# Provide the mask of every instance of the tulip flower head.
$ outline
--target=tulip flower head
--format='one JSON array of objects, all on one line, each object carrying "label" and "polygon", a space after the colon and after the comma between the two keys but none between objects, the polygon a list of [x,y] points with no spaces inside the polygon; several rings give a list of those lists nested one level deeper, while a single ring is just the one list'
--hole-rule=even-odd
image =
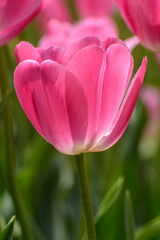
[{"label": "tulip flower head", "polygon": [[118,37],[118,31],[116,26],[113,20],[109,17],[103,17],[99,18],[90,18],[82,20],[74,24],[71,24],[67,22],[63,22],[63,23],[57,20],[53,19],[48,22],[47,26],[46,33],[41,39],[39,43],[39,46],[43,48],[47,48],[54,45],[65,47],[74,42],[88,36],[96,36],[100,38],[101,40],[105,40],[108,37]]},{"label": "tulip flower head", "polygon": [[103,41],[96,37],[87,37],[75,42],[65,48],[54,46],[48,49],[35,48],[30,44],[22,41],[16,48],[16,54],[18,65],[14,74],[14,81],[16,92],[22,108],[37,131],[60,152],[71,155],[79,154],[83,152],[89,152],[102,151],[110,147],[117,142],[122,135],[126,128],[133,110],[142,84],[146,69],[147,59],[143,59],[142,64],[129,85],[133,67],[133,59],[129,50],[120,40],[112,38]]},{"label": "tulip flower head", "polygon": [[151,50],[156,52],[160,52],[160,13],[159,15],[160,9],[160,0],[116,0],[116,2],[121,12],[124,19],[130,28],[138,37],[143,45],[147,48]]},{"label": "tulip flower head", "polygon": [[24,1],[18,0],[1,0],[0,3],[0,46],[4,45],[20,33],[24,28],[39,12],[41,8],[42,0],[22,0]]}]

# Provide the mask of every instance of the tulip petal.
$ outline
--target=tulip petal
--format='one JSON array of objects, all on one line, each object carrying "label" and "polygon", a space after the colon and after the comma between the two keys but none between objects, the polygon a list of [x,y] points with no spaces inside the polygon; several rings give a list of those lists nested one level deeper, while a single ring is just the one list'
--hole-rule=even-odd
[{"label": "tulip petal", "polygon": [[28,59],[28,60],[31,59],[29,60],[34,60],[40,63],[41,61],[42,63],[42,59],[36,48],[32,47],[34,46],[30,44],[30,43],[22,41],[23,42],[21,42],[16,46],[15,51],[16,58],[18,63]]},{"label": "tulip petal", "polygon": [[94,152],[97,151],[102,151],[110,147],[118,141],[122,135],[125,130],[127,126],[132,113],[139,93],[139,91],[142,85],[144,76],[145,74],[147,63],[147,59],[146,57],[143,61],[141,66],[134,77],[128,90],[124,100],[120,109],[113,124],[109,130],[109,132],[96,144],[94,148],[93,148],[89,150]]},{"label": "tulip petal", "polygon": [[1,46],[8,42],[22,31],[25,26],[37,15],[40,10],[42,1],[40,0],[22,0],[24,1],[18,0],[11,0],[6,2],[6,4],[2,5],[0,9],[0,46]]},{"label": "tulip petal", "polygon": [[[51,121],[50,111],[52,111],[48,103],[44,89],[42,83],[42,78],[40,68],[44,66],[44,62],[40,66],[36,61],[25,60],[19,64],[15,71],[14,78],[17,95],[20,102],[24,111],[31,122],[38,132],[48,141],[56,147],[59,151],[63,152],[63,150],[68,143],[69,148],[72,149],[72,140],[69,141],[67,137],[69,135],[63,136],[63,141],[59,143],[59,138],[54,131],[55,123]],[[65,119],[66,121],[65,115],[60,119],[58,119],[62,125],[59,133],[60,137],[62,132],[64,129],[69,131],[69,125],[67,129]],[[52,77],[56,76],[58,73],[58,69]],[[62,111],[63,111],[63,106],[61,107]],[[66,133],[64,130],[64,135]],[[59,131],[59,129],[56,130]]]},{"label": "tulip petal", "polygon": [[85,20],[81,21],[80,21],[74,26],[74,30],[71,35],[72,41],[75,41],[84,37],[89,36],[96,36],[103,40],[107,39],[109,37],[118,37],[118,31],[116,26],[112,19],[108,17],[101,17],[99,18],[89,18]]},{"label": "tulip petal", "polygon": [[74,151],[75,153],[79,153],[84,150],[84,144],[85,142],[88,125],[88,107],[87,98],[83,89],[79,81],[69,72],[66,73],[65,83],[65,87],[66,103],[68,116],[71,129],[72,136],[74,144]]},{"label": "tulip petal", "polygon": [[95,137],[97,122],[97,117],[98,117],[97,113],[99,105],[99,90],[98,92],[100,81],[99,83],[99,79],[101,72],[102,65],[104,58],[105,52],[97,46],[93,45],[95,46],[88,46],[82,49],[76,54],[75,54],[66,67],[67,67],[67,69],[73,73],[80,82],[84,89],[85,93],[87,97],[88,107],[88,122],[87,143],[88,143],[94,139]]},{"label": "tulip petal", "polygon": [[101,94],[100,92],[101,103],[99,107],[98,118],[98,131],[104,134],[110,127],[115,118],[123,98],[127,89],[132,72],[133,68],[133,59],[128,49],[124,45],[115,43],[117,44],[111,44],[108,48],[106,52],[106,63],[103,77],[103,81],[101,87]]},{"label": "tulip petal", "polygon": [[87,100],[83,89],[81,85],[73,75],[73,74],[57,63],[50,60],[45,61],[39,65],[36,61],[26,60],[18,65],[15,71],[14,78],[17,95],[24,111],[33,125],[42,136],[60,151],[66,154],[78,154],[84,150],[84,146],[88,124],[87,119],[88,115]]},{"label": "tulip petal", "polygon": [[142,44],[153,51],[159,52],[160,50],[160,20],[159,11],[160,1],[158,0],[151,0],[153,1],[147,0],[143,1],[125,0],[116,0],[116,2],[126,22],[132,31],[137,35],[140,40]]},{"label": "tulip petal", "polygon": [[63,47],[66,47],[68,44],[70,37],[71,32],[72,30],[72,26],[70,23],[66,22],[61,22],[55,19],[51,19],[47,24],[46,35],[44,35],[41,39],[39,43],[39,46],[43,48],[47,48],[52,46],[55,45]]},{"label": "tulip petal", "polygon": [[58,19],[60,21],[65,22],[70,22],[72,19],[71,15],[65,3],[65,1],[61,0],[43,0],[42,11],[39,17],[40,17],[40,21],[41,27],[47,28],[46,27],[46,26],[49,20],[52,19]]},{"label": "tulip petal", "polygon": [[113,1],[111,0],[76,0],[75,3],[78,11],[81,17],[85,17],[96,16],[102,16],[108,14],[108,15],[112,12],[113,8]]},{"label": "tulip petal", "polygon": [[57,46],[53,46],[51,47],[47,48],[49,49],[37,48],[37,50],[41,56],[41,57],[43,61],[45,60],[49,60],[49,59],[53,61],[55,61],[59,63],[63,62],[62,61],[62,60],[65,50],[64,48]]},{"label": "tulip petal", "polygon": [[67,65],[67,64],[72,58],[75,54],[83,48],[88,46],[93,45],[101,46],[102,43],[101,42],[99,38],[95,37],[86,37],[84,38],[83,38],[75,42],[70,44],[67,48],[65,54],[64,54],[62,63],[63,65]]},{"label": "tulip petal", "polygon": [[[88,115],[87,112],[87,100],[83,89],[81,85],[72,73],[68,71],[61,65],[55,62],[47,60],[43,62],[41,66],[41,76],[46,97],[49,110],[49,119],[47,119],[51,122],[52,134],[54,136],[56,136],[56,140],[61,147],[61,152],[69,154],[77,154],[84,150],[84,144],[88,125],[87,120]],[[70,146],[73,145],[73,147]]]},{"label": "tulip petal", "polygon": [[135,36],[134,36],[132,37],[131,37],[125,40],[124,42],[131,52],[132,51],[133,51],[136,46],[140,43],[139,39]]},{"label": "tulip petal", "polygon": [[117,38],[111,37],[109,37],[103,41],[103,48],[105,51],[113,44],[117,44],[115,43],[119,44],[118,43],[122,45],[125,45],[123,41]]},{"label": "tulip petal", "polygon": [[[42,122],[44,122],[42,118],[40,118],[44,116],[43,114],[44,110],[41,114],[40,111],[41,109],[46,108],[45,103],[46,102],[41,99],[44,99],[44,93],[42,87],[39,69],[39,65],[37,62],[29,60],[25,60],[18,65],[14,73],[14,82],[17,95],[18,98],[21,104],[24,111],[33,125],[42,136],[45,137],[44,132],[42,128]],[[40,106],[40,110],[39,108],[38,106]]]}]

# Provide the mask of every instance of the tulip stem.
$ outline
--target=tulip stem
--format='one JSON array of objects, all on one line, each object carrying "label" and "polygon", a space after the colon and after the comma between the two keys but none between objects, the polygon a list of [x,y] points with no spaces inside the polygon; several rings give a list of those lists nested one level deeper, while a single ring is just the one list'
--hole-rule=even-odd
[{"label": "tulip stem", "polygon": [[[30,233],[27,219],[27,215],[25,211],[21,197],[19,191],[17,183],[15,164],[15,156],[13,140],[12,116],[11,111],[9,97],[6,101],[3,117],[3,125],[2,129],[3,133],[3,139],[4,161],[4,165],[5,169],[6,179],[11,196],[14,204],[17,217],[21,225],[23,234],[23,239],[27,240],[31,240],[33,239],[31,233]],[[4,47],[0,47],[0,95],[2,100],[5,99],[9,92],[8,80],[7,71],[6,61],[5,55],[5,51]]]},{"label": "tulip stem", "polygon": [[94,219],[93,214],[92,206],[91,201],[88,184],[85,168],[84,155],[83,153],[79,155],[75,155],[76,164],[77,172],[79,183],[81,195],[82,201],[83,210],[85,219],[85,223],[87,232],[88,240],[96,240],[96,235]]}]

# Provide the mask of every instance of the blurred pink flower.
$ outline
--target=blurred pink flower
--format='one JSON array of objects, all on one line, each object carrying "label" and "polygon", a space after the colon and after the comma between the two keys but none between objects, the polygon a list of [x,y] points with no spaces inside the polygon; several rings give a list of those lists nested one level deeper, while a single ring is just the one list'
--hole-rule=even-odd
[{"label": "blurred pink flower", "polygon": [[71,20],[71,15],[65,3],[65,1],[61,0],[44,0],[44,4],[47,5],[41,13],[39,17],[39,27],[42,28],[42,26],[45,30],[47,24],[49,20],[54,19],[56,19],[63,22],[63,21],[67,21],[70,22]]},{"label": "blurred pink flower", "polygon": [[101,40],[105,40],[108,37],[118,37],[118,31],[116,26],[112,19],[108,17],[103,17],[99,18],[89,18],[85,20],[82,20],[74,24],[75,25],[66,22],[62,23],[56,20],[50,20],[47,25],[46,33],[41,39],[39,43],[39,46],[45,48],[55,45],[66,47],[67,47],[67,45],[82,38],[89,36],[96,36],[100,38]]},{"label": "blurred pink flower", "polygon": [[20,33],[24,28],[39,12],[41,8],[42,0],[0,0],[0,46],[4,45]]},{"label": "blurred pink flower", "polygon": [[103,41],[96,37],[86,37],[69,45],[66,49],[55,46],[48,49],[35,48],[30,44],[22,41],[16,48],[16,54],[18,65],[14,74],[14,82],[17,95],[24,111],[33,125],[40,134],[58,150],[63,153],[72,155],[87,152],[102,151],[110,147],[117,142],[125,130],[127,126],[134,107],[142,84],[146,69],[147,61],[145,57],[142,64],[130,84],[129,84],[133,68],[133,59],[131,54],[127,47],[118,39],[109,38]]},{"label": "blurred pink flower", "polygon": [[145,104],[149,119],[145,131],[145,135],[148,135],[149,137],[154,136],[154,137],[158,134],[159,137],[160,129],[160,89],[157,88],[152,86],[145,85],[141,90],[140,95],[140,97],[144,103]]},{"label": "blurred pink flower", "polygon": [[109,14],[113,11],[114,0],[75,0],[75,4],[77,9],[77,11],[81,17],[93,17],[97,16],[99,17],[104,15]]},{"label": "blurred pink flower", "polygon": [[116,2],[126,22],[131,29],[138,37],[143,45],[151,50],[155,51],[156,52],[160,52],[160,4],[160,0],[116,0]]},{"label": "blurred pink flower", "polygon": [[160,65],[160,53],[156,53],[158,54],[155,54],[155,56],[157,60],[159,67]]}]

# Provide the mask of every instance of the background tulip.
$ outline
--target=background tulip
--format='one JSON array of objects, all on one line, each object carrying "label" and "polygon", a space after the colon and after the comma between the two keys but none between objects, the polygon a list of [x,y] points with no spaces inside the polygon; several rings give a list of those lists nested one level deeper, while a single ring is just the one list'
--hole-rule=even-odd
[{"label": "background tulip", "polygon": [[150,136],[156,136],[157,134],[157,138],[159,136],[160,128],[160,93],[160,89],[156,88],[152,86],[145,85],[141,90],[140,95],[140,97],[144,103],[147,110],[148,115],[149,119],[149,121],[147,125],[147,129],[145,131],[146,135]]},{"label": "background tulip", "polygon": [[100,38],[101,40],[105,40],[108,37],[118,37],[118,31],[116,26],[114,22],[111,18],[107,17],[102,17],[100,18],[89,18],[84,20],[80,20],[80,21],[74,24],[75,25],[66,22],[62,23],[56,20],[50,20],[47,25],[47,29],[46,33],[41,39],[39,43],[39,46],[43,48],[47,48],[54,45],[65,47],[71,43],[85,37],[90,36],[96,36]]},{"label": "background tulip", "polygon": [[46,29],[48,21],[52,19],[56,19],[63,22],[65,21],[70,22],[72,18],[68,8],[67,7],[65,3],[65,1],[61,0],[45,0],[44,3],[46,3],[46,7],[43,8],[43,10],[39,16],[38,20],[39,22],[39,28],[41,29],[43,25],[44,30]]},{"label": "background tulip", "polygon": [[137,99],[138,94],[141,87],[146,69],[147,60],[144,59],[141,66],[135,75],[128,89],[128,87],[133,67],[133,59],[127,47],[117,39],[109,39],[102,41],[95,37],[88,37],[75,42],[68,46],[65,50],[59,47],[53,47],[46,50],[42,49],[36,49],[28,43],[22,42],[16,47],[16,56],[19,63],[14,74],[15,87],[18,98],[26,114],[37,131],[60,152],[73,155],[84,152],[105,150],[118,141],[126,128]]},{"label": "background tulip", "polygon": [[41,7],[42,1],[43,0],[25,0],[21,1],[13,0],[7,0],[3,1],[3,0],[0,3],[0,46],[4,45],[20,33],[24,28],[39,12]]},{"label": "background tulip", "polygon": [[159,150],[160,136],[160,89],[159,89],[155,87],[148,84],[144,85],[140,92],[140,98],[145,106],[147,118],[146,122],[141,138],[139,149],[141,156],[146,158],[147,159],[153,159],[155,155],[157,155]]},{"label": "background tulip", "polygon": [[114,2],[113,0],[75,0],[76,8],[77,6],[77,11],[81,17],[101,16],[112,13]]},{"label": "background tulip", "polygon": [[160,13],[159,15],[160,8],[160,0],[140,0],[134,1],[136,0],[116,0],[116,2],[124,19],[130,28],[138,37],[143,45],[148,48],[154,51],[159,52],[160,52]]}]

